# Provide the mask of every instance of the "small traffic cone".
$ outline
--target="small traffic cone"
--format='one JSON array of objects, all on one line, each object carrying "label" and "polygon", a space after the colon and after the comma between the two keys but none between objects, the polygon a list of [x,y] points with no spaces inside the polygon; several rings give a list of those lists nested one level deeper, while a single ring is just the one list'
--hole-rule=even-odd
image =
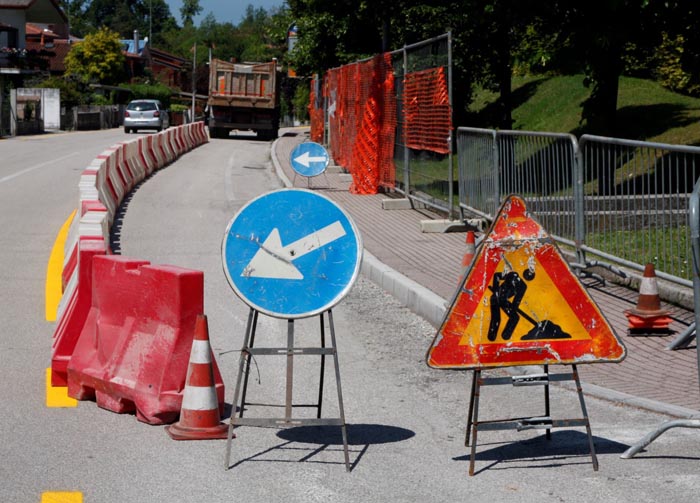
[{"label": "small traffic cone", "polygon": [[167,426],[166,430],[171,437],[176,440],[227,439],[228,426],[220,421],[220,416],[212,362],[212,353],[209,340],[207,320],[206,315],[199,315],[196,320],[194,337],[186,381],[183,396],[180,419],[177,423]]},{"label": "small traffic cone", "polygon": [[645,270],[640,285],[640,293],[636,308],[624,311],[628,319],[630,330],[639,332],[650,331],[665,331],[673,320],[668,317],[669,311],[661,308],[654,266],[653,264],[649,263],[645,265]]},{"label": "small traffic cone", "polygon": [[462,272],[461,277],[463,278],[470,266],[474,258],[475,254],[475,235],[473,231],[467,231],[466,236],[466,250],[462,260]]}]

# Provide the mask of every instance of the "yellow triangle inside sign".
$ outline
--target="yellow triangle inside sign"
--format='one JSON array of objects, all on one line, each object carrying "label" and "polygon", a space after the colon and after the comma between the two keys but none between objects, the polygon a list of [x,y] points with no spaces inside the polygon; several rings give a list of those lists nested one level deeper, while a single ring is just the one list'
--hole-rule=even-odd
[{"label": "yellow triangle inside sign", "polygon": [[[590,335],[567,302],[552,302],[552,295],[558,295],[558,288],[543,266],[528,251],[526,247],[521,247],[510,253],[505,255],[497,267],[494,276],[502,284],[510,277],[518,281],[514,274],[523,279],[527,294],[523,296],[517,310],[509,315],[496,302],[493,284],[488,287],[483,300],[478,305],[471,319],[487,329],[479,332],[487,337],[480,338],[480,344],[498,344],[507,340],[514,342],[535,337],[539,340],[558,339],[590,340]],[[470,344],[475,342],[465,334],[459,344]],[[494,318],[512,320],[512,331],[507,322],[496,323]],[[524,274],[516,272],[536,270],[537,274],[528,272]]]}]

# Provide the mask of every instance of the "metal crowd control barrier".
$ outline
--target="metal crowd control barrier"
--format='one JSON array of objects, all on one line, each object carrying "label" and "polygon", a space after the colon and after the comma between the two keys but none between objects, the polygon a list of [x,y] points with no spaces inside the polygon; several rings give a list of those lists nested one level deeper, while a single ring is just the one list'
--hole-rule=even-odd
[{"label": "metal crowd control barrier", "polygon": [[459,169],[459,199],[460,211],[492,220],[502,199],[510,193],[519,193],[528,203],[528,207],[559,242],[575,250],[580,263],[590,265],[602,263],[619,265],[642,272],[646,263],[654,263],[658,277],[691,288],[690,248],[689,229],[686,218],[688,196],[692,191],[692,184],[700,175],[700,148],[584,135],[579,142],[572,135],[545,133],[459,128],[457,134]]},{"label": "metal crowd control barrier", "polygon": [[576,160],[578,145],[576,138],[570,134],[539,133],[512,131],[500,131],[472,128],[459,128],[457,133],[459,176],[460,210],[492,220],[504,197],[514,192],[524,198],[529,209],[558,242],[574,247],[582,240],[583,234],[582,216],[579,208],[581,197],[577,192],[581,186],[577,182],[581,177]]},{"label": "metal crowd control barrier", "polygon": [[[694,325],[697,327],[700,322],[700,181],[698,181],[689,199],[689,213],[688,224],[690,228],[690,239],[692,247],[692,258],[694,305]],[[664,422],[656,429],[648,434],[639,441],[626,450],[621,456],[624,459],[632,458],[662,434],[671,429],[677,427],[700,429],[700,419],[694,417],[693,419],[675,420]],[[697,350],[697,358],[698,374],[700,377],[700,347]]]},{"label": "metal crowd control barrier", "polygon": [[689,197],[693,190],[693,185],[700,174],[700,148],[584,135],[580,141],[580,160],[584,175],[583,184],[586,232],[580,248],[585,252],[637,271],[643,271],[645,263],[655,263],[656,276],[692,288],[690,235],[687,218]]},{"label": "metal crowd control barrier", "polygon": [[458,180],[460,211],[466,210],[473,214],[490,220],[494,218],[500,206],[499,166],[498,161],[497,134],[496,130],[459,127],[457,133],[458,171]]}]

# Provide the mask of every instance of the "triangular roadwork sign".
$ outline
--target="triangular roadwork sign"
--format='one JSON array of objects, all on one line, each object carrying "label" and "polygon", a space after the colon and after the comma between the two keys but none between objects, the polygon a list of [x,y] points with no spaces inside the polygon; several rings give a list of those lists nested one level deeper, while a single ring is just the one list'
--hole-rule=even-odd
[{"label": "triangular roadwork sign", "polygon": [[436,368],[473,369],[520,365],[567,364],[602,362],[620,362],[626,355],[625,348],[593,300],[570,268],[553,240],[538,222],[527,212],[524,201],[518,196],[511,195],[506,199],[464,278],[427,355],[427,365]]}]

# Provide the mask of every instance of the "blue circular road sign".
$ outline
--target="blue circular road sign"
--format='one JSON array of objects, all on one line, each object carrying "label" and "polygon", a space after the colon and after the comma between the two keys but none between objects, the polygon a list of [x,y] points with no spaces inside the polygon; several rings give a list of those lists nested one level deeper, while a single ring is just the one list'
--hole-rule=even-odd
[{"label": "blue circular road sign", "polygon": [[298,174],[308,177],[313,177],[322,174],[326,169],[329,163],[329,155],[325,148],[320,144],[313,142],[306,142],[298,144],[292,152],[290,159],[292,167]]},{"label": "blue circular road sign", "polygon": [[227,280],[236,294],[251,307],[268,315],[281,318],[301,318],[315,315],[331,308],[345,296],[355,282],[360,268],[363,248],[360,236],[353,221],[338,205],[326,197],[305,189],[283,189],[264,194],[252,200],[242,207],[229,223],[222,244],[222,261]]}]

